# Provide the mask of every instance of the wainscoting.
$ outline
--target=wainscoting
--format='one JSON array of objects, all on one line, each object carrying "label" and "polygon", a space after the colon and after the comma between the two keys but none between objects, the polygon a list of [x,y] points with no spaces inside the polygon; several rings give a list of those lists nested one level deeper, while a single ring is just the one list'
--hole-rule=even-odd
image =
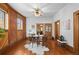
[{"label": "wainscoting", "polygon": [[[11,7],[11,6],[6,3],[0,3],[0,9],[4,10],[8,15],[8,36],[7,34],[8,40],[7,38],[8,41],[9,46],[10,45],[19,40],[22,39],[26,38],[26,17],[22,15]],[[22,32],[21,30],[18,34],[17,31],[18,31],[17,28],[17,22],[18,14],[22,20],[23,24],[23,25],[22,28],[23,26]],[[20,38],[17,37],[20,36]]]}]

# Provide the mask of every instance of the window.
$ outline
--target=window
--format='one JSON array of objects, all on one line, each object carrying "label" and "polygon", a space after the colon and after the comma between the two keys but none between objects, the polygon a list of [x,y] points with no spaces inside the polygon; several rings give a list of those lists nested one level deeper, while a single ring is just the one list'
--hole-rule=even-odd
[{"label": "window", "polygon": [[23,28],[23,23],[21,18],[17,18],[17,30],[22,30]]},{"label": "window", "polygon": [[0,28],[4,29],[5,27],[5,11],[4,13],[1,9],[0,12]]},{"label": "window", "polygon": [[3,29],[8,30],[8,14],[4,11],[1,9],[0,10],[0,28]]}]

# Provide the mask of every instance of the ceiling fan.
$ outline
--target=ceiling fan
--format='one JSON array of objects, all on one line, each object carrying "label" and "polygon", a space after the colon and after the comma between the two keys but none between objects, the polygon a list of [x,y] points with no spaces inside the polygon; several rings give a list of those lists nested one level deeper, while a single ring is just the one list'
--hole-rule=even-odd
[{"label": "ceiling fan", "polygon": [[43,11],[39,8],[35,8],[33,12],[34,16],[42,16],[43,15]]},{"label": "ceiling fan", "polygon": [[38,17],[39,16],[43,16],[45,12],[46,13],[47,12],[43,10],[48,8],[46,7],[50,5],[51,4],[43,4],[39,3],[41,4],[28,4],[28,8],[29,8],[33,15]]}]

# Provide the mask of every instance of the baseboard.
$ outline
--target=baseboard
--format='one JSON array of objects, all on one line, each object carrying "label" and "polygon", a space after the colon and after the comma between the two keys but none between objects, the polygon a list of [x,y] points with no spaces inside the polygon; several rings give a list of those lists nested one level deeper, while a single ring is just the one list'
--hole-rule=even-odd
[{"label": "baseboard", "polygon": [[72,52],[73,52],[73,47],[72,47],[67,44],[66,43],[66,47],[65,48]]}]

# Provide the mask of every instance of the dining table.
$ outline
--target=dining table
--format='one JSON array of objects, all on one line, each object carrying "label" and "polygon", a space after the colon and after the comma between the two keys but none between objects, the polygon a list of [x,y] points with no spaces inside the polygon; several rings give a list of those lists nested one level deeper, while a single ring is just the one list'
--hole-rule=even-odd
[{"label": "dining table", "polygon": [[37,47],[39,44],[42,44],[42,42],[44,35],[38,35],[34,34],[36,35],[32,35],[32,46],[34,41],[37,43]]}]

